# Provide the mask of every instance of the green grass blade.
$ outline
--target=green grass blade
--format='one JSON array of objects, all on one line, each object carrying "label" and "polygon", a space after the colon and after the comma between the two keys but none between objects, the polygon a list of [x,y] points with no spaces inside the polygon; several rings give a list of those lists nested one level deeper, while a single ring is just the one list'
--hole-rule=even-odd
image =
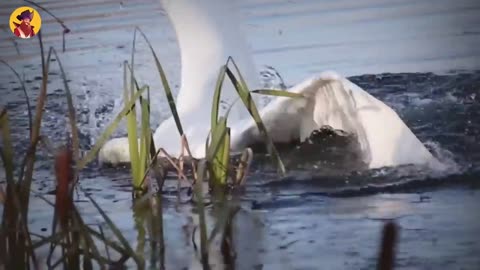
[{"label": "green grass blade", "polygon": [[169,86],[167,78],[162,66],[149,40],[147,37],[140,28],[136,27],[135,31],[141,32],[140,33],[147,43],[150,49],[155,61],[156,66],[160,76],[165,92],[170,108],[180,135],[181,136],[184,134],[182,126],[178,114],[172,92],[170,86]]},{"label": "green grass blade", "polygon": [[200,160],[198,167],[198,179],[196,179],[194,186],[194,191],[197,203],[199,218],[200,234],[201,258],[203,269],[209,269],[208,256],[208,241],[206,220],[205,213],[205,205],[203,199],[203,189],[202,187],[206,170],[206,164],[205,160]]},{"label": "green grass blade", "polygon": [[[52,47],[53,54],[54,54],[57,61],[59,67],[62,80],[64,84],[66,95],[68,110],[68,116],[70,124],[73,148],[73,157],[76,165],[80,157],[80,144],[79,140],[77,123],[76,116],[76,112],[75,108],[73,104],[73,100],[64,69],[62,64],[55,49]],[[75,169],[73,180],[77,179],[78,173],[78,169]]]},{"label": "green grass blade", "polygon": [[245,82],[241,76],[240,72],[234,62],[233,59],[229,58],[230,61],[234,64],[238,74],[239,74],[240,81],[236,78],[232,71],[228,67],[226,71],[227,75],[234,85],[237,92],[247,109],[250,114],[254,120],[260,132],[264,137],[267,149],[277,167],[279,172],[282,176],[286,175],[286,171],[283,163],[278,152],[271,139],[256,107],[253,100],[251,95]]},{"label": "green grass blade", "polygon": [[222,88],[226,73],[226,70],[227,66],[225,65],[221,67],[219,75],[216,84],[215,89],[212,106],[211,117],[211,130],[215,130],[215,128],[217,124],[219,111],[221,94]]},{"label": "green grass blade", "polygon": [[0,152],[4,168],[5,169],[7,185],[13,186],[15,184],[14,179],[14,170],[13,157],[14,153],[13,148],[11,137],[10,128],[7,111],[3,107],[0,111],[0,127],[1,137],[3,141],[3,147],[0,147]]},{"label": "green grass blade", "polygon": [[[138,165],[138,170],[137,175],[134,179],[134,186],[139,189],[143,183],[143,181],[149,162],[149,156],[151,153],[150,146],[152,141],[152,137],[150,127],[150,91],[148,87],[147,92],[147,98],[145,101],[142,95],[140,95],[139,100],[140,105],[141,109],[141,128],[139,142],[140,140],[140,149]],[[139,91],[140,89],[139,85],[136,79],[133,75],[133,64],[131,68],[127,63],[127,67],[130,69],[132,77],[131,78],[131,87],[134,87],[136,89],[132,94],[136,91]],[[135,48],[135,40],[136,36],[135,34],[133,48]],[[134,55],[132,52],[132,62],[134,59]]]},{"label": "green grass blade", "polygon": [[[149,119],[149,99],[145,100],[140,100],[141,110],[141,134],[140,143],[141,141],[140,148],[140,173],[136,187],[140,187],[143,181],[144,176],[147,170],[147,167],[149,163],[150,158],[150,153],[151,133]],[[148,94],[148,89],[147,92]]]},{"label": "green grass blade", "polygon": [[[147,98],[146,102],[140,94],[139,100],[141,111],[140,110],[141,122],[140,138],[137,138],[136,127],[136,122],[137,118],[135,108],[131,112],[133,115],[126,116],[135,119],[135,130],[133,130],[133,121],[129,123],[128,129],[129,141],[135,140],[138,144],[139,141],[140,152],[133,155],[131,154],[136,160],[131,159],[132,171],[134,186],[136,189],[140,189],[146,170],[149,159],[150,135],[151,137],[150,122],[150,110],[149,106],[150,98],[149,100],[150,92],[147,88]],[[138,82],[134,76],[133,65],[131,66],[127,63],[126,65],[129,70],[131,75],[130,79],[131,85],[130,83],[131,90],[130,92],[132,96],[140,89]],[[132,53],[132,61],[134,61],[134,53]],[[128,92],[124,92],[124,96],[128,96]],[[134,44],[135,42],[136,34],[134,37]],[[132,167],[136,167],[135,171]],[[135,48],[135,43],[132,47]],[[124,79],[125,83],[126,79]],[[138,152],[138,145],[137,150]]]},{"label": "green grass blade", "polygon": [[224,232],[228,223],[232,221],[233,217],[232,213],[233,214],[236,213],[240,208],[239,206],[235,206],[235,204],[230,201],[226,200],[224,200],[219,206],[219,207],[215,213],[216,218],[217,220],[214,227],[211,232],[208,240],[209,244],[213,242],[216,236],[223,231]]},{"label": "green grass blade", "polygon": [[206,154],[206,158],[208,161],[212,161],[217,155],[219,151],[221,145],[223,145],[224,138],[227,131],[226,125],[226,121],[227,121],[225,117],[220,117],[220,118],[217,125],[215,130],[212,131],[212,141],[210,145]]},{"label": "green grass blade", "polygon": [[144,93],[148,88],[145,86],[138,90],[133,97],[124,108],[107,127],[96,142],[92,148],[79,162],[77,166],[79,170],[83,169],[89,163],[94,160],[98,152],[112,134],[116,129],[120,123],[121,120],[127,115],[131,108],[143,92]]},{"label": "green grass blade", "polygon": [[131,66],[129,70],[130,72],[130,87],[131,95],[133,96],[135,89],[134,87],[136,83],[134,72],[135,62],[135,54],[136,36],[137,31],[134,31],[134,35],[132,44],[131,59]]},{"label": "green grass blade", "polygon": [[[229,149],[231,145],[225,143],[226,133],[227,129],[226,124],[227,117],[223,117],[225,121],[219,121],[218,117],[219,113],[221,94],[223,83],[225,79],[226,70],[227,66],[225,65],[221,67],[220,71],[215,88],[212,106],[211,115],[211,124],[212,148],[211,153],[207,154],[208,166],[209,170],[211,174],[211,179],[215,185],[222,185],[226,183],[226,173],[223,155],[226,148]],[[209,151],[207,147],[207,153]]]},{"label": "green grass blade", "polygon": [[51,234],[53,235],[44,238],[34,243],[32,247],[34,249],[36,249],[44,245],[53,243],[58,244],[64,238],[65,234],[64,232],[58,232],[60,233]]},{"label": "green grass blade", "polygon": [[[21,199],[22,204],[28,206],[29,202],[30,188],[33,175],[33,171],[36,157],[36,147],[38,143],[38,139],[40,135],[41,123],[43,115],[44,107],[47,97],[46,93],[47,93],[48,76],[49,66],[53,48],[50,48],[44,67],[42,70],[43,72],[41,89],[39,94],[37,98],[37,102],[34,121],[33,122],[30,147],[31,151],[27,155],[26,163],[25,164],[25,168],[21,168],[21,174],[24,178],[18,180],[21,184],[20,201]],[[24,213],[24,220],[28,220],[28,213]],[[44,44],[41,41],[41,34],[39,33],[40,44]],[[43,49],[42,51],[42,60],[43,58]],[[25,169],[25,174],[22,173]]]},{"label": "green grass blade", "polygon": [[225,185],[227,181],[228,174],[228,170],[230,158],[230,128],[227,128],[221,155],[222,153],[220,164],[218,165],[218,169],[220,172],[220,183]]},{"label": "green grass blade", "polygon": [[[130,112],[127,116],[127,129],[130,151],[130,160],[133,178],[133,184],[135,188],[139,188],[138,183],[139,185],[140,177],[142,171],[141,162],[142,156],[139,152],[139,147],[142,148],[142,138],[140,138],[140,147],[139,144],[139,140],[137,134],[137,119],[136,106],[135,104]],[[135,86],[139,87],[134,74],[135,57],[136,31],[134,31],[134,35],[132,43],[131,60],[131,66],[129,67],[130,75],[130,98],[133,97],[136,90]],[[141,102],[143,96],[139,96],[140,102]]]},{"label": "green grass blade", "polygon": [[224,82],[227,69],[227,64],[221,67],[215,88],[211,113],[211,130],[212,146],[207,141],[207,158],[209,171],[211,172],[213,183],[222,185],[226,184],[229,163],[230,143],[230,129],[228,128],[226,123],[230,112],[232,108],[238,99],[238,98],[233,102],[223,118],[223,120],[218,120],[222,87]]},{"label": "green grass blade", "polygon": [[302,94],[290,92],[282,90],[264,89],[259,89],[251,91],[251,93],[274,96],[281,97],[300,98],[304,98],[304,96]]},{"label": "green grass blade", "polygon": [[42,37],[42,33],[43,32],[39,31],[37,36],[38,38],[40,50],[41,61],[42,67],[42,75],[44,75],[46,70],[48,70],[46,66],[47,64],[45,60],[44,46],[43,43]]},{"label": "green grass blade", "polygon": [[[89,232],[89,228],[84,222],[77,208],[74,206],[72,211],[73,213],[73,220],[75,225],[78,226],[79,233],[83,237],[83,241],[80,241],[81,247],[82,245],[83,250],[87,251],[85,256],[84,261],[89,259],[90,256],[98,261],[98,263],[102,263],[100,252],[98,250],[94,242],[92,237]],[[89,250],[91,251],[89,253],[88,250]]]},{"label": "green grass blade", "polygon": [[[135,187],[139,173],[139,164],[138,139],[137,135],[136,112],[136,108],[135,101],[131,107],[127,107],[129,111],[126,116],[127,124],[127,131],[129,147],[130,159],[132,176],[133,182]],[[124,91],[125,105],[129,104],[129,102],[134,95],[133,82],[134,78],[130,77],[132,84],[129,86],[133,87],[129,90],[128,83],[124,85]],[[127,75],[127,67],[128,63],[124,61],[124,82],[128,82]],[[130,74],[132,75],[132,71]]]},{"label": "green grass blade", "polygon": [[18,56],[22,55],[21,54],[19,49],[19,45],[16,39],[17,38],[10,35],[11,31],[8,25],[6,24],[2,24],[4,25],[0,25],[0,29],[5,32],[5,34],[9,36],[9,39],[12,43],[16,51]]},{"label": "green grass blade", "polygon": [[[62,47],[63,50],[61,51],[65,52],[66,48],[65,39],[65,35],[71,32],[70,30],[61,19],[56,16],[51,12],[47,9],[45,8],[41,5],[32,1],[28,0],[24,0],[24,1],[36,6],[44,11],[54,18],[59,25],[63,28],[62,36],[63,40]],[[39,39],[41,42],[41,31],[38,32]],[[44,63],[43,60],[42,63]]]},{"label": "green grass blade", "polygon": [[14,74],[17,79],[20,83],[20,84],[25,96],[25,100],[27,105],[27,109],[29,122],[29,133],[31,137],[32,129],[32,112],[29,97],[27,93],[26,87],[24,82],[14,68],[9,65],[6,61],[2,60],[0,60],[0,63],[2,63],[8,67]]},{"label": "green grass blade", "polygon": [[230,149],[229,130],[226,125],[226,117],[221,117],[218,124],[215,129],[212,133],[212,143],[207,150],[207,155],[208,167],[211,173],[212,180],[214,184],[218,184],[223,185],[226,183],[227,171],[229,158],[227,156],[227,160],[226,164],[224,154]]},{"label": "green grass blade", "polygon": [[127,255],[134,259],[137,264],[139,270],[140,269],[144,269],[145,265],[144,264],[144,260],[138,256],[137,255],[132,248],[129,243],[127,239],[123,236],[121,232],[118,228],[108,216],[101,208],[97,203],[89,194],[85,193],[86,197],[87,196],[94,206],[99,212],[111,230],[120,242],[127,253]]},{"label": "green grass blade", "polygon": [[86,229],[90,235],[94,236],[96,238],[114,250],[121,254],[125,254],[126,252],[124,248],[115,242],[110,240],[107,238],[106,238],[100,233],[92,229],[93,228],[86,227]]},{"label": "green grass blade", "polygon": [[[17,243],[18,247],[16,248],[25,248],[25,253],[21,252],[19,253],[30,255],[35,266],[37,263],[36,257],[32,246],[33,246],[30,234],[29,234],[26,220],[26,216],[28,212],[28,204],[21,204],[21,198],[17,191],[17,185],[14,180],[14,164],[13,162],[14,154],[7,111],[3,107],[0,111],[0,133],[4,147],[0,149],[0,154],[6,174],[7,186],[6,203],[5,201],[2,224],[2,232],[4,229],[8,218],[16,227],[21,229],[25,238],[23,240],[27,243]],[[1,237],[0,240],[5,241],[3,233],[0,232]],[[10,206],[9,202],[14,203]]]}]

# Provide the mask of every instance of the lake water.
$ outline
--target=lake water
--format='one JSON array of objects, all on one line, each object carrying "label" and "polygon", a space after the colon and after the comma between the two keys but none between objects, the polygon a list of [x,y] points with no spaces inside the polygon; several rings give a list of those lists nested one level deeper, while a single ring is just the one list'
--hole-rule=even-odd
[{"label": "lake water", "polygon": [[[328,174],[321,170],[292,170],[286,179],[279,179],[273,174],[260,168],[249,178],[237,224],[237,269],[374,269],[381,227],[385,220],[394,219],[401,228],[397,257],[397,269],[480,269],[480,216],[477,208],[480,202],[479,178],[480,174],[480,1],[418,0],[346,0],[330,1],[244,0],[237,3],[244,16],[243,22],[259,71],[267,65],[277,69],[288,86],[324,70],[334,70],[344,75],[395,109],[413,131],[437,157],[452,167],[448,174],[434,174],[410,167],[362,172]],[[53,1],[38,1],[64,21],[72,31],[66,37],[66,52],[59,55],[67,74],[74,97],[80,123],[82,148],[88,149],[121,106],[122,62],[129,60],[134,26],[139,25],[151,40],[168,73],[170,82],[178,89],[180,65],[175,36],[158,1],[109,0]],[[81,186],[92,194],[135,246],[138,232],[132,214],[128,170],[100,168],[95,163],[82,174]],[[167,184],[165,214],[167,269],[184,269],[192,264],[193,248],[185,242],[182,226],[190,224],[191,206],[174,207],[173,184]],[[24,74],[30,97],[34,101],[40,86],[41,74],[38,40],[17,40],[20,56],[16,51],[8,31],[0,31],[0,57]],[[26,107],[21,89],[9,70],[0,66],[0,105],[8,109],[18,150],[23,152],[28,136]],[[66,109],[63,86],[56,63],[52,62],[48,99],[42,133],[55,142],[64,142],[67,128]],[[147,47],[142,43],[138,47],[136,75],[154,89],[160,89],[161,84]],[[52,159],[45,151],[40,151],[34,186],[35,191],[46,194],[53,190]],[[49,233],[52,209],[38,199],[32,198],[30,228],[37,233]],[[42,32],[46,47],[53,46],[60,52],[62,45],[61,29],[47,13],[40,11],[43,19]],[[153,91],[153,125],[157,124],[169,114],[162,91]],[[84,216],[93,223],[102,219],[81,195],[77,203]],[[11,11],[24,1],[0,2],[0,25],[6,24]],[[123,125],[115,134],[122,135],[126,131]]]}]

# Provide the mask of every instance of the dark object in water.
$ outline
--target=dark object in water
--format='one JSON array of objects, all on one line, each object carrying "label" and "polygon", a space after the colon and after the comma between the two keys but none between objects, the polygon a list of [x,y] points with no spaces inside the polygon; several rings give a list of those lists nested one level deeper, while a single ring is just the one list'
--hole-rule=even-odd
[{"label": "dark object in water", "polygon": [[[338,174],[338,172],[349,172],[368,168],[367,164],[363,161],[359,144],[356,135],[347,133],[341,130],[334,129],[330,126],[322,126],[321,128],[312,131],[308,138],[304,142],[297,141],[286,143],[275,143],[275,146],[278,150],[286,167],[291,170],[298,170],[319,171],[325,174]],[[254,162],[254,166],[259,166],[265,169],[265,166],[268,161],[268,157],[263,155],[267,154],[264,144],[259,143],[254,145],[249,145],[255,154]]]},{"label": "dark object in water", "polygon": [[377,270],[392,270],[394,265],[395,255],[395,247],[398,236],[398,227],[392,220],[384,225],[382,239],[377,266]]}]

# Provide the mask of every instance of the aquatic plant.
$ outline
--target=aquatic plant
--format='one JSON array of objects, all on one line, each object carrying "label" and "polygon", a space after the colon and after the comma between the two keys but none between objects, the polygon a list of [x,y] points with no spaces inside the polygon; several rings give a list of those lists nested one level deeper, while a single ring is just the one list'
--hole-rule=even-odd
[{"label": "aquatic plant", "polygon": [[[85,155],[81,157],[75,108],[64,69],[55,49],[50,48],[45,58],[41,33],[38,34],[42,60],[42,86],[36,102],[36,110],[34,114],[30,111],[29,99],[24,83],[13,68],[4,62],[13,72],[22,86],[28,106],[30,145],[17,171],[14,161],[17,154],[13,147],[7,110],[0,107],[0,133],[2,140],[0,154],[6,175],[6,190],[0,186],[0,201],[4,208],[0,233],[0,265],[7,269],[20,269],[39,268],[39,259],[35,251],[49,245],[49,252],[45,262],[51,269],[61,265],[65,269],[92,269],[96,263],[101,269],[121,267],[131,258],[140,270],[145,268],[143,249],[146,237],[143,228],[147,223],[151,235],[149,239],[152,250],[158,248],[158,253],[154,252],[151,262],[155,263],[159,254],[160,268],[164,270],[163,217],[161,192],[167,169],[174,169],[180,181],[190,181],[193,194],[192,202],[196,206],[200,222],[195,231],[199,233],[200,242],[199,249],[203,269],[209,269],[209,248],[216,237],[221,236],[220,248],[226,265],[234,265],[234,244],[232,240],[232,224],[239,207],[227,199],[228,189],[244,185],[253,153],[249,147],[239,155],[230,151],[230,130],[228,123],[229,108],[224,116],[218,115],[223,82],[226,76],[231,81],[239,98],[254,120],[264,138],[267,149],[281,176],[285,174],[285,167],[264,125],[251,95],[262,94],[299,98],[303,96],[289,92],[266,89],[250,90],[246,84],[233,59],[229,58],[220,69],[211,110],[210,136],[206,143],[206,157],[197,161],[192,157],[176,108],[166,75],[152,46],[143,32],[137,28],[134,33],[133,48],[130,62],[124,61],[124,108],[107,127],[93,146]],[[80,171],[95,159],[97,153],[124,118],[127,122],[127,130],[130,149],[132,184],[135,196],[134,205],[135,220],[139,229],[139,243],[136,252],[118,228],[90,194],[83,192],[100,214],[117,241],[110,240],[104,234],[101,226],[98,231],[84,222],[73,200],[73,189],[83,191],[79,183]],[[155,147],[150,126],[150,90],[148,85],[141,86],[135,77],[134,55],[137,31],[145,38],[154,58],[172,114],[176,123],[182,148],[186,153],[174,159],[164,149]],[[40,134],[44,107],[47,101],[47,90],[49,66],[54,56],[57,61],[64,86],[70,127],[71,142],[55,151],[47,138]],[[55,158],[55,177],[57,182],[54,203],[31,191],[31,187],[38,143],[42,143]],[[33,194],[52,206],[53,211],[51,235],[46,237],[29,232],[28,224],[29,199]],[[210,231],[206,224],[206,214],[209,194],[204,189],[204,182],[208,182],[212,191],[212,205],[219,218]],[[392,251],[379,256],[385,259],[378,265],[393,265]],[[136,108],[140,108],[140,132],[138,132]],[[114,251],[117,256],[112,258],[109,250]],[[105,247],[106,252],[101,252],[100,244]]]},{"label": "aquatic plant", "polygon": [[10,128],[7,111],[1,108],[0,115],[0,128],[2,137],[3,145],[1,149],[1,156],[6,176],[6,191],[4,195],[4,207],[0,235],[0,264],[8,266],[13,269],[17,269],[25,265],[29,265],[30,262],[37,266],[37,260],[32,247],[32,240],[28,230],[28,223],[25,218],[28,207],[21,199],[20,192],[21,184],[15,180],[14,157],[13,145],[11,139]]},{"label": "aquatic plant", "polygon": [[37,7],[41,9],[51,16],[63,29],[62,34],[62,52],[65,52],[66,48],[66,37],[65,39],[66,34],[70,33],[71,31],[66,25],[63,20],[62,20],[55,15],[48,9],[44,7],[42,5],[29,0],[24,0],[24,1]]},{"label": "aquatic plant", "polygon": [[[114,242],[84,223],[72,199],[74,188],[77,187],[79,172],[88,162],[88,158],[95,155],[90,151],[84,159],[80,160],[78,130],[76,122],[75,109],[67,78],[61,62],[54,48],[50,48],[46,58],[44,54],[41,31],[38,36],[41,49],[42,63],[42,86],[37,99],[35,115],[30,110],[29,99],[23,82],[16,71],[3,60],[0,61],[9,67],[15,75],[24,89],[25,97],[28,107],[30,144],[18,169],[14,162],[15,156],[19,154],[14,151],[10,128],[8,113],[5,108],[0,108],[0,136],[2,143],[0,150],[1,159],[6,175],[6,190],[1,189],[0,194],[2,198],[3,212],[0,233],[0,265],[8,269],[20,269],[39,268],[39,260],[35,250],[50,244],[50,251],[46,261],[47,265],[52,268],[62,264],[65,269],[91,269],[94,261],[102,268],[123,263],[132,257],[141,270],[144,266],[144,260],[135,253],[118,229],[90,195],[85,194],[105,219],[109,229],[116,235],[121,244]],[[51,154],[55,155],[55,173],[57,181],[54,204],[41,195],[32,193],[53,207],[54,213],[52,220],[52,234],[48,237],[31,233],[28,228],[29,199],[32,195],[31,186],[37,148],[39,141],[43,144]],[[43,109],[47,101],[47,84],[50,65],[54,56],[57,61],[64,86],[70,125],[71,144],[67,147],[62,147],[59,151],[54,151],[52,145],[47,138],[41,135],[41,125],[43,118]],[[99,241],[119,254],[120,260],[115,260],[101,255],[95,241]],[[53,262],[54,251],[60,246],[60,258]]]},{"label": "aquatic plant", "polygon": [[[49,267],[53,268],[62,263],[64,269],[93,269],[94,262],[103,269],[109,266],[121,265],[130,258],[133,258],[139,269],[143,269],[144,265],[144,261],[134,252],[119,230],[89,194],[85,193],[86,196],[103,217],[108,227],[120,241],[120,245],[106,238],[103,233],[103,230],[97,231],[85,224],[73,201],[72,194],[69,189],[73,183],[72,178],[74,174],[72,167],[73,158],[71,149],[67,147],[63,147],[56,153],[55,166],[55,172],[57,180],[56,198],[54,206],[55,212],[52,225],[52,233],[50,237],[42,240],[38,245],[49,242],[50,246],[50,251],[46,262]],[[108,251],[107,256],[101,254],[95,240],[100,241],[105,247],[107,251],[111,249],[119,254],[118,260],[112,259]],[[62,256],[56,262],[51,263],[56,246],[60,246]]]},{"label": "aquatic plant", "polygon": [[[222,86],[226,76],[231,80],[239,97],[259,128],[265,139],[268,151],[278,168],[281,175],[285,175],[285,167],[263,123],[252,97],[251,93],[290,97],[295,98],[302,97],[301,95],[284,91],[262,89],[250,91],[238,68],[233,59],[229,58],[224,66],[220,70],[213,99],[211,119],[210,143],[207,143],[206,161],[213,183],[225,185],[231,156],[229,147],[230,133],[227,125],[228,113],[224,116],[219,116],[219,106],[221,98]],[[145,179],[145,175],[148,170],[146,165],[153,152],[168,154],[161,150],[149,150],[151,146],[149,124],[150,111],[149,98],[145,102],[140,94],[139,100],[141,111],[140,121],[141,125],[141,136],[137,137],[137,120],[135,106],[131,107],[127,116],[127,129],[130,157],[134,187],[139,189],[140,179]],[[135,51],[137,32],[141,35],[146,42],[151,52],[173,117],[185,151],[189,153],[188,141],[184,136],[183,128],[167,78],[161,63],[150,41],[140,28],[136,27],[134,31],[130,64],[125,61],[124,66],[128,67],[130,78],[126,68],[124,72],[124,103],[131,101],[135,92],[141,89],[135,77]],[[237,76],[231,70],[230,65],[234,66]],[[130,79],[130,84],[129,91],[127,91],[128,79]],[[190,153],[187,157],[192,159]]]},{"label": "aquatic plant", "polygon": [[[208,245],[218,232],[222,230],[218,223],[209,238],[207,235],[205,212],[204,193],[202,186],[205,178],[210,183],[210,187],[219,192],[214,192],[215,198],[221,204],[219,212],[233,218],[226,203],[226,187],[232,187],[244,184],[253,153],[250,149],[246,149],[241,155],[237,168],[232,163],[234,159],[230,151],[230,129],[227,124],[230,108],[224,116],[219,116],[219,107],[223,83],[226,77],[231,80],[240,99],[254,120],[265,139],[268,151],[279,169],[281,175],[285,175],[285,169],[280,157],[261,119],[250,92],[233,59],[229,58],[224,66],[220,68],[211,110],[211,125],[210,136],[206,143],[206,157],[197,161],[191,154],[188,144],[167,78],[161,63],[147,36],[137,27],[134,31],[132,46],[131,62],[124,61],[124,110],[120,112],[91,150],[96,152],[101,146],[107,136],[124,116],[126,117],[129,148],[130,164],[133,189],[139,192],[133,195],[138,198],[136,204],[153,199],[154,192],[147,190],[153,185],[145,181],[156,181],[157,188],[161,191],[165,175],[164,169],[172,168],[176,171],[179,181],[187,181],[191,182],[200,220],[199,228],[200,234],[200,250],[202,263],[206,268],[208,264]],[[135,76],[135,51],[138,32],[146,42],[151,52],[173,117],[179,134],[179,140],[182,145],[182,153],[180,157],[174,159],[162,148],[155,148],[149,122],[150,114],[149,89],[147,85],[141,87]],[[300,96],[288,92],[271,90],[257,90],[253,93],[295,97]],[[191,179],[187,180],[185,162],[191,163],[189,167],[192,172]],[[140,120],[137,119],[136,105],[140,104]],[[221,218],[223,225],[229,224],[231,220]],[[148,92],[146,100],[142,95],[144,91]],[[230,65],[233,65],[237,75],[232,72]],[[140,133],[137,129],[137,121],[140,122]],[[156,205],[161,204],[161,199],[157,199]],[[152,178],[147,176],[154,170]],[[147,193],[142,199],[142,194]]]},{"label": "aquatic plant", "polygon": [[[55,204],[51,203],[40,195],[37,195],[53,206],[54,212],[52,234],[49,238],[29,233],[27,218],[29,207],[28,200],[31,195],[31,181],[27,181],[21,176],[32,174],[26,166],[26,159],[34,160],[36,153],[35,148],[38,141],[46,142],[44,138],[32,137],[32,143],[25,157],[21,167],[19,176],[15,180],[14,150],[11,137],[7,111],[3,108],[0,113],[0,124],[1,136],[3,144],[0,151],[7,179],[6,192],[4,196],[2,224],[0,234],[0,254],[2,259],[1,263],[8,269],[28,269],[32,266],[37,269],[39,265],[35,250],[47,244],[51,246],[47,260],[47,264],[52,268],[62,263],[66,269],[80,269],[82,264],[84,269],[91,269],[92,259],[103,265],[108,265],[111,261],[100,256],[92,240],[93,230],[84,224],[72,200],[73,180],[77,173],[71,168],[74,161],[74,152],[69,149],[62,150],[56,155],[55,172],[57,180],[56,199]],[[53,251],[58,244],[61,248],[61,258],[55,262],[51,262]],[[66,88],[69,112],[75,112],[68,88]],[[35,135],[35,128],[40,125],[42,119],[36,113],[35,118],[40,120],[34,122],[32,135]],[[108,244],[123,254],[129,254],[114,244]],[[53,48],[49,52],[47,59],[49,63],[52,55],[57,53]],[[97,233],[96,237],[105,243],[106,239]],[[74,145],[79,145],[77,136],[73,136]],[[37,241],[32,241],[32,236],[41,239]],[[40,95],[38,102],[45,102]],[[72,129],[76,131],[76,125],[72,124]],[[68,118],[75,119],[74,113]],[[55,233],[58,227],[60,232]]]}]

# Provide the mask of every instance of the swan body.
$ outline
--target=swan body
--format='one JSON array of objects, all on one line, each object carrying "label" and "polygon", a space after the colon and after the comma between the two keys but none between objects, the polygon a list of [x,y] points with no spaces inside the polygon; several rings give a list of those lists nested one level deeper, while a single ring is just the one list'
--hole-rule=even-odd
[{"label": "swan body", "polygon": [[[303,141],[315,130],[325,126],[329,126],[356,135],[363,155],[363,161],[371,168],[409,164],[424,164],[438,167],[438,162],[400,118],[395,111],[347,79],[332,71],[326,71],[297,85],[288,91],[302,94],[305,99],[278,98],[266,106],[260,113],[269,133],[275,142],[288,142],[297,139]],[[241,149],[261,139],[258,129],[253,120],[248,120],[233,127],[232,145]]]},{"label": "swan body", "polygon": [[[260,115],[274,142],[290,142],[307,138],[312,131],[326,125],[357,135],[364,162],[371,168],[409,164],[423,164],[437,167],[439,163],[401,119],[394,110],[347,79],[332,71],[328,71],[308,79],[286,91],[303,94],[304,98],[277,97],[260,110]],[[181,89],[176,100],[178,112],[193,155],[198,158],[205,156],[205,143],[210,127],[210,113],[215,85],[220,67],[232,56],[250,87],[255,89],[258,85],[258,78],[248,46],[242,35],[237,15],[229,1],[219,0],[161,0],[176,33],[181,53]],[[232,150],[241,150],[245,147],[262,140],[258,129],[241,102],[236,102],[228,119],[232,137],[231,144]],[[154,134],[154,140],[157,147],[162,147],[172,155],[180,155],[181,147],[179,136],[172,117],[160,124]],[[113,164],[129,162],[128,138],[115,138],[106,143],[99,153],[100,162]],[[237,95],[231,83],[226,79],[221,99],[231,105]]]}]

